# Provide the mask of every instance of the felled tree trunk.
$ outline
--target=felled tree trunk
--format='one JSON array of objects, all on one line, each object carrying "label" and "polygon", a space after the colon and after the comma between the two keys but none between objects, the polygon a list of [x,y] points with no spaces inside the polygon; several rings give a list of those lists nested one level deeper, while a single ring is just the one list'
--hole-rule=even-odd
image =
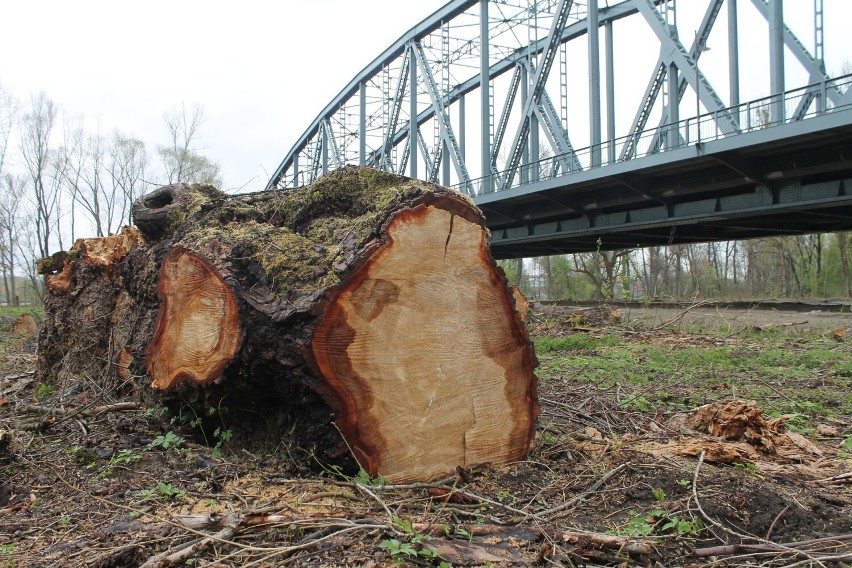
[{"label": "felled tree trunk", "polygon": [[304,188],[228,197],[208,186],[167,186],[138,200],[133,214],[144,241],[114,256],[116,261],[97,275],[81,248],[45,269],[64,284],[51,286],[47,305],[49,329],[42,335],[41,373],[54,377],[68,371],[58,362],[76,349],[67,322],[86,316],[80,297],[101,296],[113,317],[105,318],[97,342],[117,376],[146,383],[165,398],[178,396],[203,416],[205,408],[227,409],[232,428],[275,435],[292,431],[300,444],[316,446],[329,460],[351,451],[361,468],[394,481],[425,480],[445,474],[457,468],[522,459],[529,449],[538,410],[532,348],[504,276],[489,254],[482,215],[467,199],[448,190],[365,168],[347,167]]}]

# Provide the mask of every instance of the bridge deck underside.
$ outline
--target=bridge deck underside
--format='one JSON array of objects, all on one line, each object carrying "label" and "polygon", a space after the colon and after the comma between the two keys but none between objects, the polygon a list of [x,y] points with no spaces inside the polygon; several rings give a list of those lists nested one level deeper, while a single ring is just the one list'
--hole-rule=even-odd
[{"label": "bridge deck underside", "polygon": [[641,158],[622,165],[603,168],[595,175],[577,174],[528,186],[502,196],[494,194],[476,199],[492,232],[491,248],[497,258],[513,258],[577,252],[760,237],[785,234],[852,230],[852,124],[844,125],[792,136],[772,137],[761,133],[736,145],[720,140],[667,153],[669,159]]}]

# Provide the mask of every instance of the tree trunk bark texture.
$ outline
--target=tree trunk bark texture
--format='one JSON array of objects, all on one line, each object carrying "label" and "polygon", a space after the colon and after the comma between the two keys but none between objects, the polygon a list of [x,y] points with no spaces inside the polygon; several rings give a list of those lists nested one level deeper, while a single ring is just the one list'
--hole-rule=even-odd
[{"label": "tree trunk bark texture", "polygon": [[66,384],[86,376],[107,386],[138,386],[151,398],[190,406],[199,417],[213,409],[237,431],[278,446],[284,438],[330,462],[351,454],[362,469],[396,482],[434,479],[462,467],[519,460],[528,452],[538,412],[534,352],[504,275],[490,256],[482,214],[464,196],[442,188],[365,168],[345,167],[304,188],[228,196],[209,186],[175,184],[143,196],[134,206],[135,229],[125,229],[120,236],[78,241],[71,251],[43,260],[38,269],[47,276],[46,323],[40,339],[39,372],[44,379]]}]

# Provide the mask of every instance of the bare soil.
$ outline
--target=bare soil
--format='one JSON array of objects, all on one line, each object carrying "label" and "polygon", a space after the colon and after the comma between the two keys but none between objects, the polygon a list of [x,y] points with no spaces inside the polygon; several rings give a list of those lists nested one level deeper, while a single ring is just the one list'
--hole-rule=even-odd
[{"label": "bare soil", "polygon": [[[228,441],[231,424],[203,435],[186,420],[139,407],[132,392],[122,397],[101,390],[97,377],[81,377],[79,384],[42,387],[33,376],[32,341],[6,333],[0,388],[0,566],[161,566],[184,564],[199,566],[439,566],[661,566],[840,566],[852,563],[852,461],[842,445],[852,433],[852,416],[834,417],[819,436],[795,458],[772,454],[762,441],[757,462],[713,463],[708,453],[682,454],[685,443],[704,448],[735,441],[677,427],[669,415],[642,413],[618,403],[622,394],[565,376],[539,384],[542,409],[536,445],[526,461],[479,471],[458,470],[455,475],[427,484],[393,486],[323,468],[309,450],[285,445],[260,450],[240,444],[241,432]],[[850,314],[716,311],[697,308],[690,310],[622,310],[622,325],[609,329],[558,320],[540,333],[617,333],[627,340],[675,345],[747,341],[740,333],[756,326],[810,326],[825,333],[852,328]],[[841,335],[837,343],[849,354],[852,339]]]}]

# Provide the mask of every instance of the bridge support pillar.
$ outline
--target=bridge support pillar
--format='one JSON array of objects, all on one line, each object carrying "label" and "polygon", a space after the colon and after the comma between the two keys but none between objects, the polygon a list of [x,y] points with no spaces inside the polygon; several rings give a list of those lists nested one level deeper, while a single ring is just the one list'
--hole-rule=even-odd
[{"label": "bridge support pillar", "polygon": [[409,176],[416,180],[418,176],[418,135],[417,112],[417,66],[413,43],[410,47],[409,60],[410,60],[409,69],[409,87],[410,91],[409,98],[410,107],[409,134]]},{"label": "bridge support pillar", "polygon": [[728,40],[730,97],[729,106],[733,107],[739,105],[739,76],[738,63],[739,59],[738,54],[738,35],[737,0],[728,0],[727,4],[728,8]]},{"label": "bridge support pillar", "polygon": [[614,69],[614,47],[613,28],[611,20],[607,20],[605,26],[605,48],[606,70],[607,123],[607,136],[608,162],[613,164],[616,160],[615,131]]},{"label": "bridge support pillar", "polygon": [[668,99],[667,103],[668,107],[669,122],[667,142],[667,149],[671,150],[675,148],[679,145],[679,134],[678,130],[679,116],[679,76],[678,67],[673,63],[669,65],[667,77],[668,85]]},{"label": "bridge support pillar", "polygon": [[769,0],[769,29],[770,51],[769,55],[770,67],[771,94],[774,98],[771,109],[771,123],[776,124],[783,122],[785,118],[784,99],[785,82],[784,65],[784,35],[783,0]]},{"label": "bridge support pillar", "polygon": [[598,12],[598,0],[589,0],[587,22],[588,27],[589,59],[589,72],[590,90],[589,94],[590,116],[591,167],[601,166],[601,125],[600,102],[601,96],[600,79],[599,35]]},{"label": "bridge support pillar", "polygon": [[488,8],[489,0],[480,0],[480,83],[481,105],[481,166],[482,186],[479,193],[487,193],[492,191],[492,181],[490,175],[491,144],[490,137],[490,125],[491,121],[490,110],[490,85],[489,42]]},{"label": "bridge support pillar", "polygon": [[360,165],[366,165],[366,124],[367,120],[366,113],[366,82],[362,81],[360,85],[359,98],[359,161]]}]

